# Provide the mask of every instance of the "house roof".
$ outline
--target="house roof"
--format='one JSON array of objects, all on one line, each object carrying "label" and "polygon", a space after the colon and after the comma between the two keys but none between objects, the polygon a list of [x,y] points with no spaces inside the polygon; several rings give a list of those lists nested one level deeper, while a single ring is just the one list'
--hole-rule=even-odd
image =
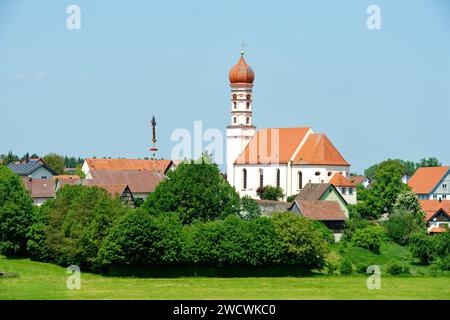
[{"label": "house roof", "polygon": [[296,200],[303,201],[311,201],[320,200],[321,198],[331,185],[330,183],[308,183],[299,193],[296,197]]},{"label": "house roof", "polygon": [[173,164],[172,160],[158,159],[99,159],[88,158],[86,161],[90,169],[91,170],[102,171],[106,170],[107,171],[157,171],[161,172],[165,174],[170,168]]},{"label": "house roof", "polygon": [[288,163],[293,156],[295,151],[304,139],[310,129],[308,126],[304,128],[272,128],[260,129],[252,138],[244,150],[235,161],[235,164],[247,164]]},{"label": "house roof", "polygon": [[351,166],[343,157],[336,148],[331,142],[325,134],[311,134],[306,141],[298,153],[295,157],[293,161],[294,164],[303,164],[326,165],[347,166]]},{"label": "house roof", "polygon": [[56,181],[55,182],[59,183],[59,187],[62,187],[66,185],[76,185],[81,184],[81,179],[79,176],[75,175],[58,175],[60,176],[55,176],[52,178]]},{"label": "house roof", "polygon": [[448,214],[450,214],[450,200],[421,200],[419,201],[423,211],[427,214],[425,218],[428,222],[438,211],[442,210],[446,212]]},{"label": "house roof", "polygon": [[334,186],[345,187],[355,187],[355,184],[351,182],[347,179],[339,172],[335,173],[330,181],[330,183],[334,185]]},{"label": "house roof", "polygon": [[128,185],[132,193],[149,193],[154,191],[156,187],[166,176],[158,171],[126,171],[102,170],[104,171],[91,170],[92,179],[86,179],[85,182],[86,185]]},{"label": "house roof", "polygon": [[128,186],[125,184],[107,184],[109,185],[91,183],[88,185],[92,187],[95,186],[104,189],[114,197],[118,195],[122,195],[127,188]]},{"label": "house roof", "polygon": [[350,176],[349,181],[353,183],[356,187],[357,186],[363,183],[366,178],[367,180],[367,177],[365,176]]},{"label": "house roof", "polygon": [[16,174],[20,176],[28,176],[41,167],[44,167],[54,175],[56,175],[56,172],[45,164],[41,159],[32,159],[27,162],[17,163],[12,163],[8,165],[9,170],[10,169]]},{"label": "house roof", "polygon": [[55,197],[55,181],[51,179],[30,179],[26,177],[21,178],[23,179],[26,189],[29,190],[32,198],[51,198]]},{"label": "house roof", "polygon": [[342,210],[337,201],[295,201],[299,209],[301,215],[309,219],[323,221],[330,220],[337,221],[335,220],[342,221],[348,219],[345,214]]},{"label": "house roof", "polygon": [[423,167],[418,169],[408,182],[409,187],[411,188],[414,193],[419,194],[428,194],[432,192],[437,185],[445,176],[450,171],[450,167],[447,166],[443,167]]}]

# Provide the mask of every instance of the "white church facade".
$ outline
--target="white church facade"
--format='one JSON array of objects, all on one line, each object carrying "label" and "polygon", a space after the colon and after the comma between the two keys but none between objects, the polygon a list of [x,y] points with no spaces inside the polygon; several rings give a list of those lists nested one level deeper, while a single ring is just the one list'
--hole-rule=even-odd
[{"label": "white church facade", "polygon": [[356,188],[348,179],[350,175],[350,165],[339,152],[325,134],[317,134],[309,127],[256,129],[253,123],[253,94],[252,89],[255,76],[253,70],[246,62],[241,51],[241,57],[235,66],[230,70],[229,75],[231,90],[231,120],[226,132],[226,144],[227,156],[226,160],[227,180],[242,196],[247,195],[253,198],[257,198],[257,189],[262,186],[276,186],[281,187],[286,197],[297,194],[309,183],[329,183],[333,180],[341,182],[342,186],[336,186],[339,191],[351,203],[356,203]]}]

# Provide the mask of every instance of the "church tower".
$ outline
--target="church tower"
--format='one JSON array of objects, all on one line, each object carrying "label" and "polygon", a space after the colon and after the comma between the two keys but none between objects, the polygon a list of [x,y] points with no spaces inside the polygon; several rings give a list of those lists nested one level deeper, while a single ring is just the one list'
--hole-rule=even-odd
[{"label": "church tower", "polygon": [[236,65],[232,67],[229,73],[229,78],[231,90],[230,98],[231,102],[231,115],[230,124],[227,128],[226,158],[227,160],[227,179],[231,186],[235,186],[234,162],[242,152],[256,132],[256,128],[253,124],[252,110],[253,94],[252,89],[255,76],[254,72],[244,59],[244,52],[241,50],[241,56]]}]

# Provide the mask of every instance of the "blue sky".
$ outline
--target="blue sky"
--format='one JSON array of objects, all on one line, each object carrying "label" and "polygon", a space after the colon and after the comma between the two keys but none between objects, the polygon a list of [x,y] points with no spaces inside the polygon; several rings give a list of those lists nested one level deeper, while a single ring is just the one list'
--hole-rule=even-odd
[{"label": "blue sky", "polygon": [[[193,131],[194,120],[203,120],[203,128],[220,128],[224,133],[230,117],[228,70],[238,61],[241,42],[245,42],[246,59],[256,73],[254,92],[254,122],[257,127],[278,127],[311,126],[315,132],[325,132],[357,172],[361,172],[370,165],[387,158],[417,159],[434,155],[446,164],[450,164],[450,2],[446,0],[388,1],[377,0],[319,1],[108,1],[104,0],[40,1],[2,0],[0,6],[0,154],[12,150],[20,155],[26,152],[44,154],[50,152],[79,156],[147,157],[150,136],[149,119],[155,113],[158,122],[159,156],[168,158],[175,143],[170,140],[171,133],[179,127]],[[371,3],[381,7],[382,30],[371,31],[366,28],[367,8]],[[81,30],[69,31],[66,27],[66,9],[71,3],[81,7]]]}]

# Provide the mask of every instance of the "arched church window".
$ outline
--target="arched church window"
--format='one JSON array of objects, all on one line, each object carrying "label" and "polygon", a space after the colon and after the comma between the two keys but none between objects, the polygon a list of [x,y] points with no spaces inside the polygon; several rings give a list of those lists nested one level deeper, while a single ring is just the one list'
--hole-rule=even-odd
[{"label": "arched church window", "polygon": [[245,169],[242,170],[243,180],[243,189],[247,189],[247,170]]},{"label": "arched church window", "polygon": [[264,180],[263,169],[259,169],[259,183],[260,187],[263,187],[264,183]]},{"label": "arched church window", "polygon": [[303,175],[301,171],[299,171],[298,174],[298,188],[300,191],[303,187]]},{"label": "arched church window", "polygon": [[236,117],[233,117],[233,122],[235,125],[237,121]]},{"label": "arched church window", "polygon": [[250,119],[248,116],[246,119],[246,124],[248,125],[250,123]]},{"label": "arched church window", "polygon": [[238,108],[237,107],[237,103],[235,100],[233,103],[234,109]]},{"label": "arched church window", "polygon": [[237,99],[237,95],[235,94],[232,95],[233,100],[236,100]]},{"label": "arched church window", "polygon": [[250,102],[246,102],[246,108],[249,109],[250,107]]},{"label": "arched church window", "polygon": [[247,94],[246,99],[249,100],[251,99],[251,95],[249,94]]},{"label": "arched church window", "polygon": [[280,169],[277,169],[276,172],[276,186],[279,187],[280,187]]}]

